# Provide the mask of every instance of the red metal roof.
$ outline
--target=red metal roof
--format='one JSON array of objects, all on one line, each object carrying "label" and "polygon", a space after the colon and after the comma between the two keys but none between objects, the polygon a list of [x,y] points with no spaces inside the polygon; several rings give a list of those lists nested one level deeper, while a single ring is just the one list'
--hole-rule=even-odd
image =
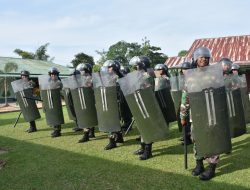
[{"label": "red metal roof", "polygon": [[212,57],[212,61],[215,62],[219,61],[221,58],[225,57],[229,58],[234,62],[239,64],[240,65],[250,65],[250,35],[246,35],[244,36],[233,36],[229,37],[211,38],[198,39],[194,41],[187,54],[186,58],[182,58],[177,56],[175,57],[170,57],[166,60],[165,64],[166,64],[170,67],[182,63],[185,59],[187,60],[191,60],[193,52],[197,48],[204,46],[208,47],[211,51]]}]

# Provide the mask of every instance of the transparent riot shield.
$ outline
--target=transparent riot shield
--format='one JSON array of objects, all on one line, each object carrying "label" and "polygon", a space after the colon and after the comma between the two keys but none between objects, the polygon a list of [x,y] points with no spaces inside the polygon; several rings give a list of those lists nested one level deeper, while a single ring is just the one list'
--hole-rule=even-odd
[{"label": "transparent riot shield", "polygon": [[250,103],[249,96],[247,88],[246,76],[245,75],[241,75],[240,77],[239,75],[239,78],[241,82],[241,86],[240,88],[241,94],[243,105],[245,120],[246,123],[250,123]]},{"label": "transparent riot shield", "polygon": [[229,75],[224,77],[225,84],[226,86],[227,104],[229,116],[229,123],[231,135],[232,138],[237,137],[245,133],[246,133],[246,126],[245,119],[244,110],[242,102],[241,89],[240,91],[241,82],[238,76]]},{"label": "transparent riot shield", "polygon": [[71,77],[67,77],[69,78],[65,78],[61,80],[61,81],[63,85],[62,93],[63,95],[67,110],[68,115],[70,120],[76,121],[76,115],[73,103],[72,95],[70,89],[71,84],[70,86],[71,82],[72,84],[71,79]]},{"label": "transparent riot shield", "polygon": [[97,115],[95,105],[95,99],[94,92],[92,86],[92,77],[90,76],[74,75],[70,77],[69,76],[70,82],[70,83],[69,87],[72,95],[74,107],[76,114],[77,122],[79,127],[82,128],[88,128],[97,126],[98,122],[97,119]]},{"label": "transparent riot shield", "polygon": [[42,100],[43,100],[43,108],[45,113],[47,125],[54,126],[64,124],[64,119],[63,115],[61,99],[60,92],[62,85],[61,81],[57,80],[58,81],[52,81],[48,75],[42,75],[38,76],[40,92]]},{"label": "transparent riot shield", "polygon": [[23,114],[23,116],[26,122],[34,121],[35,120],[40,118],[41,117],[35,101],[36,100],[32,100],[33,95],[33,91],[31,87],[29,82],[21,79],[19,80],[18,80],[11,82],[12,87],[17,99],[17,101]]},{"label": "transparent riot shield", "polygon": [[107,73],[108,72],[102,72],[98,73],[93,73],[93,81],[95,100],[95,104],[97,112],[98,124],[99,130],[105,132],[116,132],[121,130],[120,120],[119,115],[117,97],[117,84],[116,86],[117,77],[116,75]]},{"label": "transparent riot shield", "polygon": [[159,76],[160,77],[155,78],[155,95],[157,100],[159,104],[163,114],[166,121],[167,122],[171,122],[176,121],[176,115],[174,103],[172,97],[171,97],[169,80],[170,79]]},{"label": "transparent riot shield", "polygon": [[190,99],[190,105],[192,113],[192,119],[193,123],[192,134],[196,144],[197,152],[198,156],[203,157],[207,157],[224,153],[231,151],[231,143],[229,123],[226,97],[227,97],[225,89],[224,84],[221,65],[217,64],[201,68],[187,70],[185,74],[185,79],[187,87],[188,94]]},{"label": "transparent riot shield", "polygon": [[118,80],[123,93],[129,106],[133,116],[137,124],[137,127],[145,143],[149,143],[161,140],[167,137],[168,129],[167,125],[161,110],[154,94],[149,80],[145,76],[141,71],[135,71],[128,74],[124,77]]}]

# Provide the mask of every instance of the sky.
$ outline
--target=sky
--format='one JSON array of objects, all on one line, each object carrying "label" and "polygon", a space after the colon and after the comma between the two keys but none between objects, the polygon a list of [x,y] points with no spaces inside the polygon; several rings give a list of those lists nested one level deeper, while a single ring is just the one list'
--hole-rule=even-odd
[{"label": "sky", "polygon": [[65,65],[69,65],[75,54],[82,52],[94,57],[95,61],[100,58],[96,51],[108,50],[110,46],[122,40],[130,43],[133,42],[141,43],[144,37],[150,40],[150,44],[161,48],[161,52],[169,56],[176,56],[180,50],[188,50],[195,39],[222,37],[227,36],[250,35],[250,13],[249,9],[250,5],[250,0],[211,0],[207,1],[195,0],[105,0],[72,0],[68,1],[56,0],[0,0],[0,57],[19,57],[13,51],[17,48],[27,51],[34,52],[40,46],[46,43],[51,43],[48,47],[48,53],[51,57],[55,57],[54,63]]}]

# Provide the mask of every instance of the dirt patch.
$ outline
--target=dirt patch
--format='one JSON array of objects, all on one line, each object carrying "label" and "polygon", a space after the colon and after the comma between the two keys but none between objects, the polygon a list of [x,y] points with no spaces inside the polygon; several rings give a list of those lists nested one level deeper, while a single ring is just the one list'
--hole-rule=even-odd
[{"label": "dirt patch", "polygon": [[10,152],[8,150],[0,147],[0,154],[4,154]]}]

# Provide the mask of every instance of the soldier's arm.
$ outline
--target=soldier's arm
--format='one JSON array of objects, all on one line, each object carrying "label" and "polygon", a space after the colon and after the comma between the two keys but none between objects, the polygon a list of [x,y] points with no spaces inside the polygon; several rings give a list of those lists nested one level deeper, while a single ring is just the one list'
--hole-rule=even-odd
[{"label": "soldier's arm", "polygon": [[182,93],[181,101],[180,112],[180,117],[182,124],[185,124],[187,121],[189,117],[188,118],[190,109],[189,101],[189,98],[187,92],[188,91],[183,90]]}]

